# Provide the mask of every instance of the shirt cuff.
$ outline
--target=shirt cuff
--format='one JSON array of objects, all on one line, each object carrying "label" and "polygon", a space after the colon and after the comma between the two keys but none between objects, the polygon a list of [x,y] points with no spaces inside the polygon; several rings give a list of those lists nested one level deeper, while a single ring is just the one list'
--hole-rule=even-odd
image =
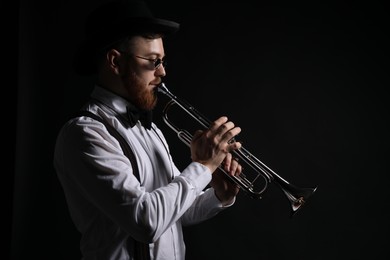
[{"label": "shirt cuff", "polygon": [[235,202],[236,200],[236,195],[228,204],[224,205],[221,202],[215,194],[215,190],[211,187],[206,190],[204,196],[208,197],[209,199],[209,206],[213,207],[217,207],[222,209],[225,208],[231,207]]},{"label": "shirt cuff", "polygon": [[180,177],[182,177],[186,179],[186,181],[196,188],[198,194],[203,191],[205,187],[209,184],[212,178],[212,175],[208,167],[196,162],[192,162],[184,169],[180,175]]}]

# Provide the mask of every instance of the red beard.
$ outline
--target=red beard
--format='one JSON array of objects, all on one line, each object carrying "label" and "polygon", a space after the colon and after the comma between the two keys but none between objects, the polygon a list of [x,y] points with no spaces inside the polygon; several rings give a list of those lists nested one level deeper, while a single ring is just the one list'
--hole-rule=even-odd
[{"label": "red beard", "polygon": [[134,73],[127,74],[129,75],[124,75],[122,79],[124,85],[128,93],[128,98],[131,103],[139,109],[150,111],[156,106],[157,100],[157,96],[154,88],[152,89],[147,82],[144,81]]}]

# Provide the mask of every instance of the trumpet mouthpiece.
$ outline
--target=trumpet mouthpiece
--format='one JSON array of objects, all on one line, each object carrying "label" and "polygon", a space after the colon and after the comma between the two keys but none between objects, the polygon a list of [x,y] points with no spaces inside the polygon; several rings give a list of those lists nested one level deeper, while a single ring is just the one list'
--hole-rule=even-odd
[{"label": "trumpet mouthpiece", "polygon": [[163,82],[159,84],[157,88],[158,91],[164,93],[168,92],[168,90],[164,83]]}]

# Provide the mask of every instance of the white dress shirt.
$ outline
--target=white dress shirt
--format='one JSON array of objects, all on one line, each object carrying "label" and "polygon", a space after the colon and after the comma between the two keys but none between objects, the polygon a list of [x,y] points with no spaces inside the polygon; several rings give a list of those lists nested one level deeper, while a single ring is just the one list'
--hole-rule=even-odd
[{"label": "white dress shirt", "polygon": [[211,180],[211,174],[208,168],[201,164],[192,162],[181,173],[175,165],[169,153],[169,148],[162,133],[153,122],[151,130],[145,129],[139,121],[132,129],[126,121],[126,100],[96,85],[90,97],[100,102],[88,102],[83,109],[97,114],[109,123],[125,138],[135,155],[140,176],[140,181],[134,176],[131,162],[124,154],[118,141],[107,130],[103,124],[88,117],[78,117],[70,120],[64,125],[59,133],[55,148],[54,165],[65,194],[71,216],[75,225],[82,235],[80,246],[84,260],[118,260],[133,259],[134,240],[149,243],[151,259],[162,260],[185,260],[185,245],[182,232],[182,225],[195,224],[214,216],[224,208],[216,197],[212,188],[205,189]]}]

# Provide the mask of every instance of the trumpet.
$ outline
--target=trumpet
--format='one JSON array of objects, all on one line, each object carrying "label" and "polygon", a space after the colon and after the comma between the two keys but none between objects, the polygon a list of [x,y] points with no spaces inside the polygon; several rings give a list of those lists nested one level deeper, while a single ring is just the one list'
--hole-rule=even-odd
[{"label": "trumpet", "polygon": [[[240,164],[245,165],[240,175],[236,176],[230,176],[220,165],[219,169],[225,173],[228,178],[235,183],[253,199],[261,199],[263,194],[267,189],[269,183],[274,183],[281,189],[289,201],[291,208],[291,217],[296,214],[313,194],[316,190],[317,186],[313,188],[302,188],[294,185],[285,180],[242,146],[239,149],[232,151],[233,156],[239,160]],[[169,91],[165,84],[161,83],[157,88],[158,92],[163,94],[169,98],[169,100],[163,109],[163,121],[176,133],[178,138],[188,146],[189,146],[193,137],[188,130],[182,129],[176,126],[168,116],[168,111],[173,105],[177,105],[199,123],[203,128],[207,129],[211,125],[211,121],[198,112],[194,107],[185,101],[179,98]],[[248,168],[250,171],[246,171]]]}]

